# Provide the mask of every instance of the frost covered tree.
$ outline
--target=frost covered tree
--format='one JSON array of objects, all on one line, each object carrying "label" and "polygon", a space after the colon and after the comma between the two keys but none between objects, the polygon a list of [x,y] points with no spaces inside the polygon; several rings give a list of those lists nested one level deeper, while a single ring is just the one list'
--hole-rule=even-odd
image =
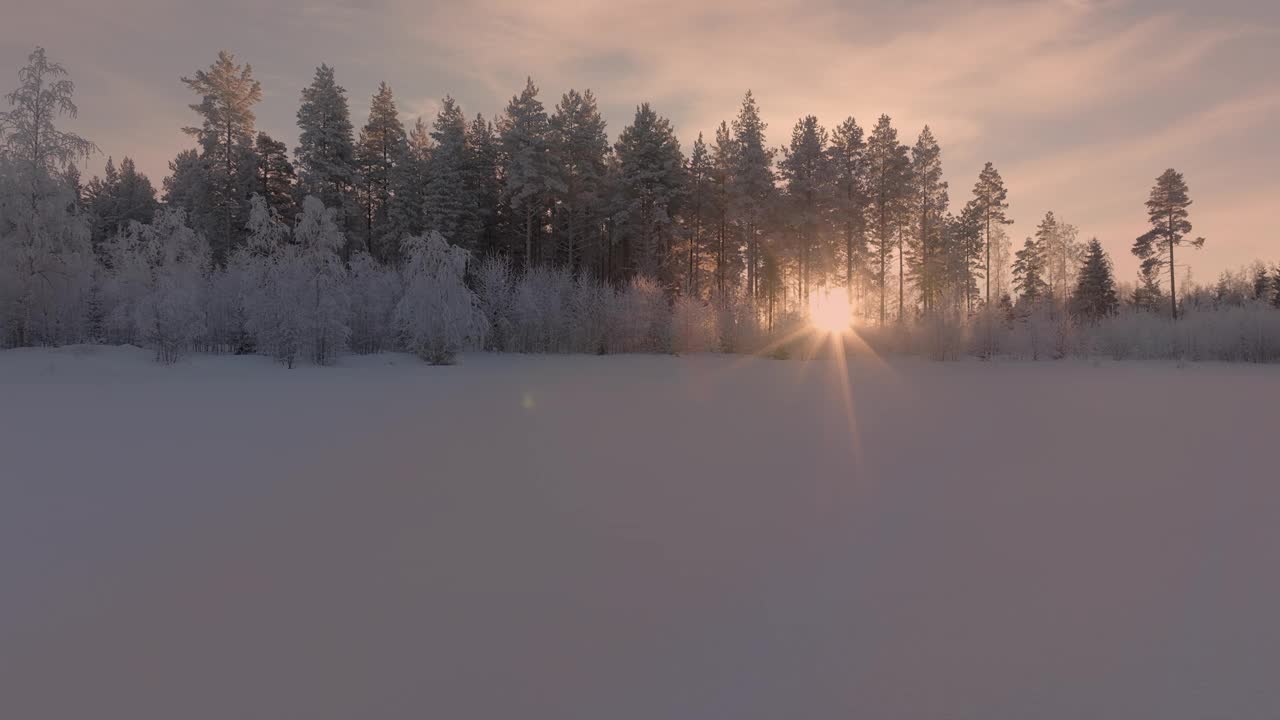
[{"label": "frost covered tree", "polygon": [[63,66],[48,59],[43,48],[37,47],[28,57],[28,64],[19,71],[19,86],[4,97],[12,109],[0,113],[0,152],[17,166],[31,188],[33,198],[40,190],[39,185],[78,159],[87,158],[98,149],[93,143],[75,134],[59,130],[54,123],[61,117],[75,118],[79,111],[74,101],[74,84]]},{"label": "frost covered tree", "polygon": [[349,309],[345,268],[338,254],[344,245],[344,238],[337,224],[334,210],[325,208],[318,198],[306,197],[290,242],[280,243],[272,238],[278,231],[278,221],[261,219],[272,214],[260,197],[254,197],[254,203],[260,231],[253,234],[258,244],[248,249],[260,264],[253,287],[246,299],[246,327],[254,336],[258,348],[290,368],[303,356],[320,365],[331,363],[345,346],[350,332],[348,325]]},{"label": "frost covered tree", "polygon": [[1141,262],[1144,269],[1168,267],[1170,288],[1169,293],[1171,315],[1175,321],[1178,317],[1175,272],[1175,248],[1184,244],[1199,249],[1206,240],[1202,237],[1187,239],[1192,229],[1187,208],[1192,204],[1185,180],[1182,174],[1171,168],[1158,177],[1146,204],[1151,230],[1135,239],[1132,252]]},{"label": "frost covered tree", "polygon": [[679,143],[669,121],[652,110],[648,103],[642,103],[637,109],[633,122],[623,129],[615,146],[622,194],[618,223],[618,230],[626,272],[630,275],[643,274],[669,285],[672,279],[671,266],[676,217],[684,185],[684,160]]},{"label": "frost covered tree", "polygon": [[538,89],[529,78],[523,91],[509,102],[498,123],[502,157],[502,175],[505,180],[504,197],[516,217],[523,242],[522,258],[525,268],[546,260],[542,240],[543,216],[550,192],[563,189],[558,166],[552,153],[549,119],[542,103],[537,97]]},{"label": "frost covered tree", "polygon": [[201,126],[184,128],[184,132],[196,138],[199,146],[200,168],[206,176],[203,196],[192,197],[196,204],[186,208],[197,228],[204,231],[209,240],[215,259],[222,262],[241,240],[249,209],[249,198],[253,191],[257,166],[254,150],[254,105],[262,99],[261,85],[253,76],[251,65],[237,65],[231,52],[221,51],[210,68],[198,70],[192,77],[183,77],[182,81],[202,99],[189,107],[201,117]]},{"label": "frost covered tree", "polygon": [[424,237],[410,237],[404,241],[404,293],[395,309],[394,322],[405,348],[432,364],[452,364],[458,352],[482,345],[486,321],[476,296],[463,282],[469,255],[464,249],[451,245],[436,231]]},{"label": "frost covered tree", "polygon": [[65,168],[97,151],[95,145],[79,136],[56,128],[58,118],[75,116],[74,87],[65,68],[49,60],[42,48],[36,48],[19,74],[19,86],[5,97],[11,109],[0,113],[0,330],[4,330],[0,343],[11,345],[50,344],[79,339],[84,329],[93,263],[88,220],[82,215]]},{"label": "frost covered tree", "polygon": [[509,258],[505,256],[489,255],[480,262],[473,275],[473,283],[480,308],[487,320],[484,349],[498,351],[508,349],[513,333],[513,304],[514,276]]},{"label": "frost covered tree", "polygon": [[150,224],[132,223],[108,241],[106,254],[112,259],[106,294],[111,307],[107,322],[115,339],[126,342],[138,342],[154,350],[159,361],[171,364],[191,350],[206,330],[205,321],[204,274],[209,266],[210,252],[206,240],[187,225],[184,210],[172,208],[161,211]]},{"label": "frost covered tree", "polygon": [[608,343],[611,352],[622,352],[669,353],[671,349],[672,331],[671,309],[662,286],[654,280],[641,275],[632,278],[618,294],[613,304],[609,326]]},{"label": "frost covered tree", "polygon": [[981,172],[973,190],[973,199],[980,222],[985,248],[985,257],[984,276],[986,281],[985,304],[991,306],[992,251],[993,231],[1001,225],[1011,224],[1012,220],[1007,217],[1008,204],[1007,199],[1007,190],[999,173],[991,162],[987,162]]},{"label": "frost covered tree", "polygon": [[1075,316],[1088,322],[1095,322],[1115,314],[1120,306],[1110,261],[1096,237],[1086,244],[1084,258],[1071,299],[1071,308]]},{"label": "frost covered tree", "polygon": [[316,196],[328,207],[337,209],[346,229],[350,229],[349,220],[356,214],[352,189],[355,182],[354,133],[345,89],[336,82],[334,68],[323,64],[317,68],[312,83],[302,90],[302,98],[297,114],[299,137],[295,153],[297,168],[299,194]]},{"label": "frost covered tree", "polygon": [[349,265],[348,282],[351,315],[348,323],[350,330],[349,346],[353,351],[363,354],[377,353],[394,346],[395,334],[392,322],[396,305],[402,292],[399,275],[394,269],[378,262],[365,252],[360,251],[352,255]]}]

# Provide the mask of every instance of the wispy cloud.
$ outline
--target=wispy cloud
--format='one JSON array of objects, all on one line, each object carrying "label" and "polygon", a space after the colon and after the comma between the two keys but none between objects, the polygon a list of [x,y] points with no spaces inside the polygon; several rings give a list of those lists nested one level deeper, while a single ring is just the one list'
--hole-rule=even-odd
[{"label": "wispy cloud", "polygon": [[[124,0],[94,7],[75,0],[49,0],[8,15],[0,31],[0,61],[15,69],[35,41],[76,71],[83,93],[81,128],[115,156],[129,152],[151,175],[163,175],[168,159],[189,141],[178,133],[190,99],[176,78],[208,63],[220,46],[253,63],[270,90],[258,113],[262,127],[292,143],[298,93],[320,61],[336,66],[359,123],[379,79],[391,82],[406,118],[434,115],[441,97],[452,93],[469,113],[497,113],[530,74],[543,89],[548,108],[570,87],[595,89],[614,134],[643,100],[671,117],[685,141],[731,117],[745,88],[756,91],[774,143],[782,143],[796,119],[811,112],[830,125],[852,114],[865,124],[887,111],[907,141],[927,122],[943,143],[953,198],[963,200],[982,161],[993,160],[1007,172],[1017,217],[1026,224],[1050,208],[1066,215],[1086,233],[1115,233],[1108,246],[1119,255],[1155,167],[1182,164],[1204,198],[1253,197],[1265,174],[1255,156],[1280,149],[1266,128],[1275,124],[1280,86],[1267,69],[1280,65],[1280,7],[1269,0],[1219,0],[1211,5],[1185,0],[715,0],[581,1],[476,0],[466,3],[407,0],[283,0],[267,4],[238,0],[217,4],[163,0]],[[1207,201],[1196,210],[1214,218]],[[1200,147],[1212,139],[1216,152]]]}]

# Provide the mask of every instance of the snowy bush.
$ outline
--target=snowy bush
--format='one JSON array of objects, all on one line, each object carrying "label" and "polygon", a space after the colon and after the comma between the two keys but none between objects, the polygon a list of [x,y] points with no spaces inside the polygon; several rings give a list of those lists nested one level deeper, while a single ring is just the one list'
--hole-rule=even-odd
[{"label": "snowy bush", "polygon": [[[350,331],[346,323],[349,313],[345,268],[337,254],[345,241],[334,219],[334,210],[325,208],[317,198],[308,197],[293,233],[293,242],[273,247],[260,239],[251,242],[249,256],[259,263],[258,281],[246,297],[246,326],[253,335],[258,347],[291,369],[299,356],[304,355],[317,364],[330,364],[345,346]],[[275,234],[275,230],[264,224],[265,232]]]},{"label": "snowy bush", "polygon": [[766,334],[760,323],[757,307],[749,299],[742,297],[724,297],[715,304],[716,320],[716,334],[720,341],[720,351],[728,353],[752,353],[763,348],[767,343]]},{"label": "snowy bush", "polygon": [[133,224],[113,238],[107,250],[111,263],[105,295],[111,308],[106,314],[108,336],[123,342],[138,342],[153,349],[161,362],[172,363],[194,347],[206,330],[204,319],[204,275],[209,263],[209,248],[203,237],[187,226],[184,211],[170,209],[158,214],[150,225]]},{"label": "snowy bush", "polygon": [[488,330],[485,341],[484,349],[499,351],[508,348],[513,330],[513,275],[509,258],[498,256],[488,256],[475,268],[474,275],[475,291],[482,311],[487,319]]},{"label": "snowy bush", "polygon": [[699,299],[682,296],[675,301],[672,310],[672,350],[677,353],[710,352],[720,348],[720,342],[717,330],[717,317],[714,309],[707,303]]},{"label": "snowy bush", "polygon": [[394,321],[405,348],[432,364],[451,364],[459,351],[481,346],[487,322],[476,296],[463,282],[469,254],[465,250],[448,244],[440,234],[433,231],[426,237],[409,237],[402,243],[406,261],[404,272],[404,293],[395,310]]},{"label": "snowy bush", "polygon": [[578,274],[574,282],[569,300],[570,329],[569,348],[572,352],[587,353],[602,353],[607,351],[609,324],[616,300],[616,296],[612,288],[600,282],[584,271]]},{"label": "snowy bush", "polygon": [[507,350],[536,353],[564,352],[569,349],[570,319],[569,305],[573,289],[573,279],[566,269],[538,266],[526,270],[517,281],[513,292],[511,309],[512,335]]},{"label": "snowy bush", "polygon": [[1227,305],[1216,308],[1191,306],[1176,322],[1167,316],[1127,309],[1086,329],[1087,343],[1091,350],[1118,359],[1182,359],[1199,361],[1280,362],[1280,310],[1261,302],[1250,301],[1238,306]]},{"label": "snowy bush", "polygon": [[665,353],[671,351],[671,309],[663,290],[658,283],[644,276],[637,276],[618,295],[613,305],[609,324],[608,347],[611,352],[644,352]]},{"label": "snowy bush", "polygon": [[361,250],[351,257],[348,282],[351,309],[349,346],[355,352],[365,354],[380,352],[394,344],[393,315],[401,293],[399,274],[395,270],[380,263]]}]

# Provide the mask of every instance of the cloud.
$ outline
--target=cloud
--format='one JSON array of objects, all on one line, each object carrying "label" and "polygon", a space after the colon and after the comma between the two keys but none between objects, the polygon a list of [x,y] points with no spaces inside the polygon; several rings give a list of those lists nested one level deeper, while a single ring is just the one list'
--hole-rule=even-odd
[{"label": "cloud", "polygon": [[[227,47],[252,64],[269,91],[258,112],[261,127],[293,145],[297,96],[319,62],[332,64],[349,92],[355,124],[361,124],[379,80],[392,84],[407,122],[420,115],[430,120],[444,94],[453,94],[468,115],[497,113],[531,74],[549,109],[569,87],[595,90],[614,136],[643,100],[671,118],[685,143],[734,115],[745,89],[755,91],[774,143],[783,143],[796,119],[812,112],[829,126],[852,114],[865,126],[888,112],[908,143],[927,122],[941,141],[954,201],[962,203],[983,161],[992,160],[1006,172],[1017,217],[1028,221],[1052,207],[1083,230],[1129,233],[1129,212],[1139,221],[1152,167],[1188,162],[1205,195],[1249,197],[1268,172],[1252,156],[1280,150],[1265,130],[1275,119],[1279,84],[1267,70],[1280,65],[1280,7],[1265,0],[1219,0],[1210,6],[1188,0],[719,0],[596,0],[474,0],[468,3],[413,0],[280,0],[271,3],[128,0],[89,6],[76,0],[48,0],[8,16],[0,32],[0,61],[16,69],[35,38],[71,67],[81,85],[84,115],[77,125],[113,155],[132,154],[153,177],[163,175],[168,158],[189,142],[177,129],[189,121],[188,94],[176,78],[210,62],[218,48]],[[1223,144],[1216,154],[1196,150],[1208,136]]]}]

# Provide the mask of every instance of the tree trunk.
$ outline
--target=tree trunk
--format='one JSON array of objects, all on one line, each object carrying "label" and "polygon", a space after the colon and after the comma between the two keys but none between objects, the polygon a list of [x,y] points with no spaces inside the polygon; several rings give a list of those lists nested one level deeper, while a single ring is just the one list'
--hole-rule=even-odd
[{"label": "tree trunk", "polygon": [[1169,246],[1170,266],[1170,297],[1172,318],[1175,322],[1178,318],[1175,280],[1176,271],[1174,260],[1174,223],[1172,210],[1170,210],[1169,229],[1168,242]]}]

